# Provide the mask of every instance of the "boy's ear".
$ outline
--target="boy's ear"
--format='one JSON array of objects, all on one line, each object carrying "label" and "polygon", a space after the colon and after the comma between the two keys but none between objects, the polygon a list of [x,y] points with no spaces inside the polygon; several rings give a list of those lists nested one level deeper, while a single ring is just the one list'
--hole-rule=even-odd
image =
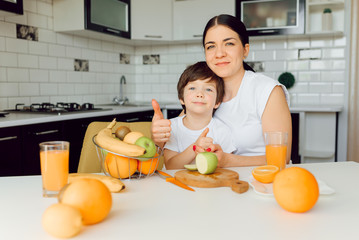
[{"label": "boy's ear", "polygon": [[216,109],[220,106],[221,102],[217,103],[214,107],[214,109]]}]

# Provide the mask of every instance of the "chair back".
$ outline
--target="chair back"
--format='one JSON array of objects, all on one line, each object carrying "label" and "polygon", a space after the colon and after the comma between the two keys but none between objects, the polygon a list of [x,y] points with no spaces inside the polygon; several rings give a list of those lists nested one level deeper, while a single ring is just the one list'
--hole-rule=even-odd
[{"label": "chair back", "polygon": [[[94,135],[95,135],[102,129],[106,128],[110,122],[91,122],[88,127],[85,134],[82,148],[78,168],[78,173],[98,173],[103,172],[102,170],[101,163],[97,154],[95,146],[92,139]],[[147,137],[151,137],[151,122],[130,122],[132,123],[124,122],[117,122],[113,130],[114,131],[120,126],[125,126],[129,127],[131,131],[138,131],[142,133]],[[163,163],[163,156],[159,163],[158,169],[162,169]]]}]

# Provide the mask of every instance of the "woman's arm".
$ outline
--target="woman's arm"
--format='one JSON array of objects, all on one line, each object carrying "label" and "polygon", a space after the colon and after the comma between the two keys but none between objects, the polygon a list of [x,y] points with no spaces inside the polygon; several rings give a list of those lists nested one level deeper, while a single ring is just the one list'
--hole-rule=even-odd
[{"label": "woman's arm", "polygon": [[189,164],[195,159],[196,155],[196,154],[193,150],[193,145],[195,144],[192,144],[182,152],[180,153],[171,150],[165,149],[164,152],[164,156],[165,160],[164,161],[166,168],[167,169],[183,169],[185,164]]},{"label": "woman's arm", "polygon": [[287,165],[291,157],[292,135],[292,124],[290,111],[287,103],[285,97],[283,90],[281,86],[276,86],[273,90],[269,98],[262,117],[262,125],[263,133],[267,131],[280,131],[288,133],[287,154]]}]

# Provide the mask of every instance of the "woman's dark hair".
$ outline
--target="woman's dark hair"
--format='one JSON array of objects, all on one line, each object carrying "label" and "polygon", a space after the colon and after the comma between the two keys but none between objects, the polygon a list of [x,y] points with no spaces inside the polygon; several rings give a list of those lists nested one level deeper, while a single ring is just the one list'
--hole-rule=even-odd
[{"label": "woman's dark hair", "polygon": [[[205,38],[208,31],[211,27],[218,25],[222,25],[229,28],[237,33],[242,43],[242,44],[244,48],[245,44],[249,44],[249,39],[247,31],[245,26],[242,21],[238,18],[230,15],[224,14],[213,17],[213,18],[210,19],[206,25],[203,33],[203,37],[202,42],[204,48],[205,44]],[[255,72],[247,63],[243,62],[243,65],[245,70],[249,70]]]},{"label": "woman's dark hair", "polygon": [[[217,95],[216,100],[216,104],[220,103],[223,101],[224,93],[224,83],[222,78],[218,76],[210,69],[205,61],[201,61],[187,67],[181,75],[177,85],[178,98],[181,100],[184,100],[184,89],[186,85],[190,82],[197,81],[195,80],[200,80],[211,79],[209,80],[215,82],[216,86]],[[185,105],[181,105],[183,109],[186,114],[186,109]],[[214,113],[216,109],[214,109],[213,113]]]}]

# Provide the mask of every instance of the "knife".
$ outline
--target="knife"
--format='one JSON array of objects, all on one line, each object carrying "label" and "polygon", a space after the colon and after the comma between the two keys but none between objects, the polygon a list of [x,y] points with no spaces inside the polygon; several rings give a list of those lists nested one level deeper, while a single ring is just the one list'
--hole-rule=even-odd
[{"label": "knife", "polygon": [[168,174],[162,171],[158,170],[156,171],[158,175],[162,178],[166,179],[166,182],[169,182],[183,188],[187,190],[194,191],[195,191],[194,189],[179,181],[175,179],[175,178]]}]

